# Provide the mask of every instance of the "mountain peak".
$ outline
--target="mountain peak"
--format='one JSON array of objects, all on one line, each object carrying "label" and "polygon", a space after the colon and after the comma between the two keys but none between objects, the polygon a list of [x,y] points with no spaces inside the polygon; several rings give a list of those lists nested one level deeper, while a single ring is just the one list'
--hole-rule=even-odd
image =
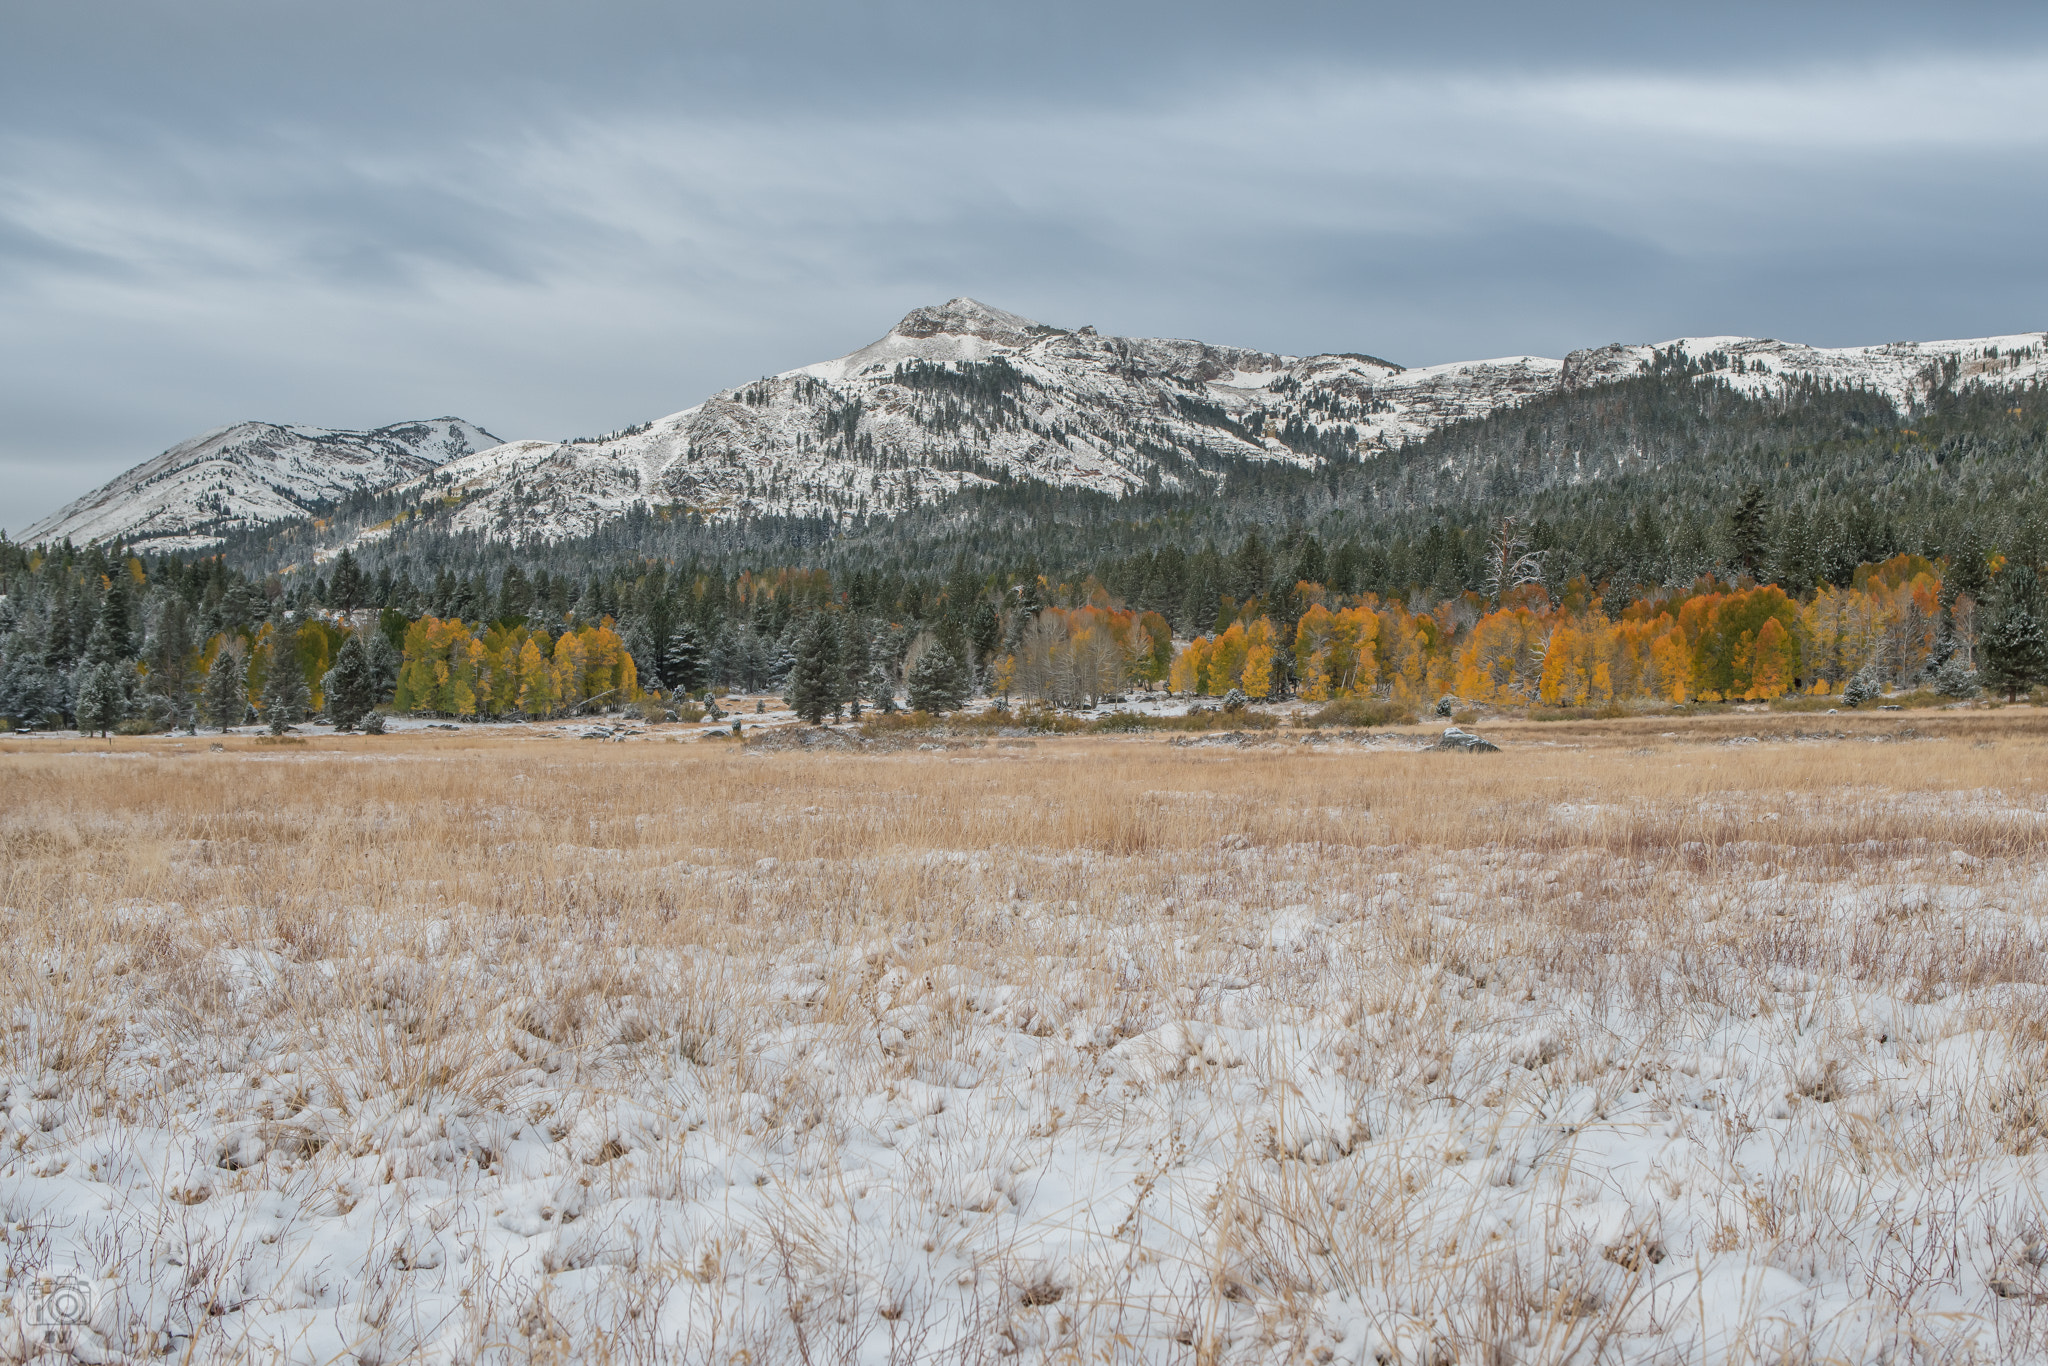
[{"label": "mountain peak", "polygon": [[196,549],[215,543],[224,530],[303,515],[357,491],[387,487],[422,475],[464,455],[499,444],[498,438],[457,417],[405,421],[363,432],[247,421],[218,428],[182,443],[133,468],[23,531],[25,543],[68,538],[80,542],[122,539],[156,550]]},{"label": "mountain peak", "polygon": [[891,331],[899,337],[919,339],[942,335],[977,337],[1004,346],[1022,346],[1036,336],[1052,330],[1032,320],[982,303],[966,296],[958,296],[941,305],[914,308]]},{"label": "mountain peak", "polygon": [[882,338],[837,360],[804,367],[801,373],[836,381],[860,374],[885,370],[906,361],[949,363],[980,361],[999,351],[1021,349],[1041,337],[1062,334],[1060,330],[960,295],[943,304],[913,309]]}]

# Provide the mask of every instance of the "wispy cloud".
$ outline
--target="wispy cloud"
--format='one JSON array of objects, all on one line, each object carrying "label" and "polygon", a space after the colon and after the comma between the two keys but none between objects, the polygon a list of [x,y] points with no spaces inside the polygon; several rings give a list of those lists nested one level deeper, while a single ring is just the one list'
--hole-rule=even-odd
[{"label": "wispy cloud", "polygon": [[31,126],[0,137],[0,305],[15,323],[0,338],[0,456],[20,472],[0,519],[16,529],[68,495],[194,430],[251,415],[355,425],[455,410],[509,436],[600,429],[684,406],[709,390],[859,345],[909,307],[964,291],[1055,322],[1193,335],[1289,350],[1359,348],[1421,362],[1712,331],[1765,332],[1833,343],[2038,327],[2047,283],[2029,228],[2048,205],[2037,91],[2048,86],[2048,52],[1827,57],[1695,69],[1581,56],[1543,71],[1316,56],[1308,45],[1094,96],[1071,82],[958,104],[882,89],[856,102],[795,101],[773,113],[651,98],[582,100],[469,78],[463,88],[505,114],[407,122],[291,111],[244,123],[106,118],[75,128]]}]

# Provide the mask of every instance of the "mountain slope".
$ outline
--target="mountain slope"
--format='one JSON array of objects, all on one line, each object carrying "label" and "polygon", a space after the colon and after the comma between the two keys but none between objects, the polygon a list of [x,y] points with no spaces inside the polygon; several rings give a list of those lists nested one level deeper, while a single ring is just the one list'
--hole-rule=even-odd
[{"label": "mountain slope", "polygon": [[1943,383],[2021,383],[2043,374],[2043,335],[1837,349],[1735,337],[1687,338],[1657,346],[1608,346],[1557,359],[1523,356],[1410,369],[1356,353],[1296,357],[1181,340],[1115,338],[1047,326],[962,297],[941,306],[914,310],[879,340],[848,355],[726,390],[691,408],[605,439],[576,443],[518,442],[457,460],[416,483],[421,499],[454,499],[447,529],[521,541],[589,535],[637,504],[685,510],[712,521],[786,515],[839,521],[895,514],[974,487],[1022,480],[1120,495],[1147,488],[1206,490],[1222,470],[1262,461],[1311,468],[1333,460],[1368,460],[1446,427],[1556,392],[1615,381],[1680,362],[1756,396],[1809,380],[1873,389],[1903,409]]},{"label": "mountain slope", "polygon": [[[506,443],[453,418],[354,433],[247,423],[194,439],[129,472],[28,530],[24,540],[134,538],[159,549],[210,544],[221,532],[297,516],[360,492],[398,502],[429,528],[511,541],[560,541],[598,532],[638,506],[730,525],[773,516],[844,525],[928,506],[965,490],[1025,483],[1123,496],[1150,490],[1207,495],[1232,471],[1362,462],[1368,477],[1414,481],[1420,440],[1531,402],[1652,373],[1692,375],[1755,398],[1811,383],[1866,390],[1908,413],[1938,392],[2039,381],[2048,367],[2048,336],[2040,334],[1829,349],[1767,339],[1704,337],[1576,351],[1562,360],[1524,356],[1411,368],[1357,353],[1298,357],[1187,340],[1120,338],[1049,326],[963,297],[913,311],[877,341],[844,356],[725,390],[684,411],[594,441]],[[318,539],[376,539],[394,524],[361,532],[345,516]]]},{"label": "mountain slope", "polygon": [[1118,338],[1054,328],[962,298],[910,313],[882,339],[849,355],[727,390],[691,408],[609,439],[579,443],[520,442],[457,461],[419,484],[421,494],[460,496],[451,527],[519,539],[584,535],[636,503],[676,506],[715,520],[772,515],[841,519],[894,513],[974,486],[1025,480],[1119,494],[1146,487],[1200,488],[1234,463],[1268,461],[1304,466],[1357,457],[1556,386],[1561,362],[1525,356],[1411,370],[1365,355],[1294,357],[1192,341]]},{"label": "mountain slope", "polygon": [[420,476],[460,456],[500,444],[498,438],[458,418],[439,418],[394,424],[363,432],[245,422],[197,436],[126,472],[27,529],[20,539],[30,544],[67,538],[79,543],[122,538],[156,551],[211,545],[221,530],[300,516],[351,493],[388,487]]}]

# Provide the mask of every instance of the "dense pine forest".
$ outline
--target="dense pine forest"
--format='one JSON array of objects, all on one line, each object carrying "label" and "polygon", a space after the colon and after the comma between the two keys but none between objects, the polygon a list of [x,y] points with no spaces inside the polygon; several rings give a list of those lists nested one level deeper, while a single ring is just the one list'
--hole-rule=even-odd
[{"label": "dense pine forest", "polygon": [[[385,707],[463,715],[540,715],[710,689],[791,690],[807,714],[906,704],[945,708],[979,689],[1074,705],[1133,685],[1259,697],[1379,697],[1417,706],[1441,693],[1506,704],[1734,698],[1937,684],[1957,696],[1988,683],[2011,696],[2048,678],[2035,573],[2048,558],[2048,497],[2041,485],[2048,407],[2040,390],[1958,387],[1948,375],[1910,412],[1869,391],[1802,384],[1773,399],[1747,397],[1705,367],[1676,357],[1635,380],[1555,395],[1363,460],[1337,454],[1313,470],[1245,463],[1223,469],[1202,493],[1145,492],[1119,500],[1019,483],[986,489],[879,522],[711,522],[661,507],[640,507],[591,538],[517,545],[447,531],[447,506],[410,510],[368,494],[311,519],[240,534],[206,554],[137,557],[116,546],[0,546],[0,717],[13,727],[153,728],[337,713],[354,723]],[[336,554],[336,539],[370,525],[381,530]]]}]

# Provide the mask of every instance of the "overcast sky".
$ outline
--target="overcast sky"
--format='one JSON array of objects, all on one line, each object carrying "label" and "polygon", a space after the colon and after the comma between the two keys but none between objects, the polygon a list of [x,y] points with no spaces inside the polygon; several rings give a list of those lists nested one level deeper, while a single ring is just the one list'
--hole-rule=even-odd
[{"label": "overcast sky", "polygon": [[915,306],[963,294],[1051,323],[1306,352],[1355,349],[1414,364],[1720,332],[1836,344],[1985,335],[2047,328],[2048,7],[2037,3],[1296,5],[1227,3],[848,4],[191,0],[0,0],[0,525],[11,532],[180,439],[243,418],[360,428],[411,417],[460,415],[506,438],[590,434],[678,410],[727,385],[853,350]]}]

